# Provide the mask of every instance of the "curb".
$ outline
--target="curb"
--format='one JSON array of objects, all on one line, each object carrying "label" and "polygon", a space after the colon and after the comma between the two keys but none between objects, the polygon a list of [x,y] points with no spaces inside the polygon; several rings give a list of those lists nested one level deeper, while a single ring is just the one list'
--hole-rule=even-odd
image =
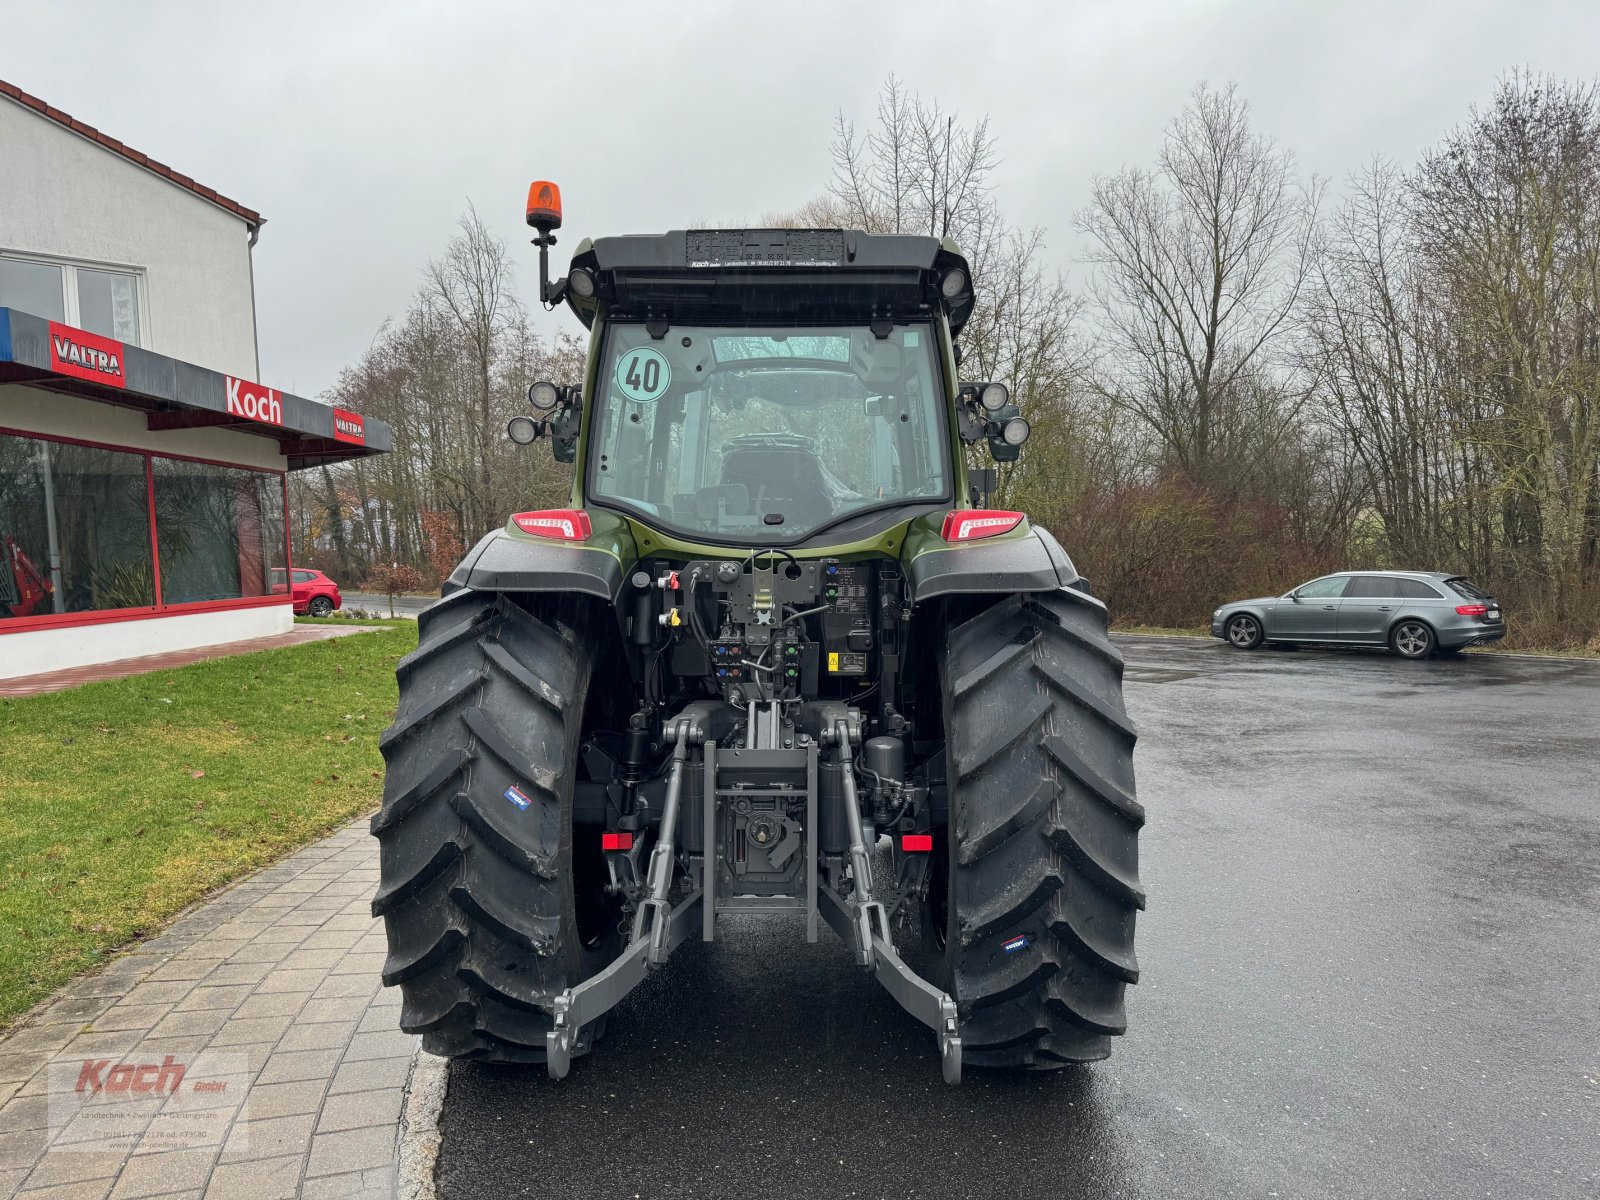
[{"label": "curb", "polygon": [[[1474,648],[1479,657],[1503,657],[1532,661],[1600,664],[1600,658],[1593,656],[1584,656],[1549,654],[1493,649]],[[1207,642],[1220,640],[1208,635],[1122,631],[1114,628],[1110,631],[1113,638],[1133,638],[1200,641]],[[1336,643],[1319,644],[1331,649],[1344,648]]]},{"label": "curb", "polygon": [[396,1194],[400,1200],[436,1200],[437,1191],[435,1175],[441,1140],[438,1124],[448,1086],[448,1061],[425,1052],[419,1047],[414,1056],[407,1083],[401,1121],[397,1160]]}]

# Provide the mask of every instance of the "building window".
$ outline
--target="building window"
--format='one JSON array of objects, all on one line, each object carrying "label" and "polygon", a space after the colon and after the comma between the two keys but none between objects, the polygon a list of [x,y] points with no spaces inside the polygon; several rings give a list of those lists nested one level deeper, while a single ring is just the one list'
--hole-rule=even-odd
[{"label": "building window", "polygon": [[0,257],[0,307],[14,308],[50,320],[66,323],[63,269],[59,265]]},{"label": "building window", "polygon": [[0,630],[21,619],[118,610],[160,612],[187,604],[272,597],[287,568],[284,480],[280,473],[216,465],[0,432]]},{"label": "building window", "polygon": [[0,434],[0,615],[0,619],[128,608],[152,608],[156,605],[144,455]]},{"label": "building window", "polygon": [[133,345],[142,345],[138,277],[137,273],[0,254],[0,307],[13,308]]},{"label": "building window", "polygon": [[270,571],[286,568],[281,478],[243,469],[158,458],[154,460],[155,504],[164,602],[171,604],[272,595]]}]

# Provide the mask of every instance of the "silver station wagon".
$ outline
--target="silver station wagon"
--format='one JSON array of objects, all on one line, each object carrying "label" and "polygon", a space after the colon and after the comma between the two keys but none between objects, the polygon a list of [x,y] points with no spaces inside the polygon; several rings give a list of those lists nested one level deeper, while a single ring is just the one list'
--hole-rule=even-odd
[{"label": "silver station wagon", "polygon": [[1314,579],[1281,596],[1232,602],[1217,609],[1211,617],[1211,634],[1239,649],[1252,649],[1272,642],[1384,645],[1405,658],[1420,659],[1438,652],[1455,653],[1469,646],[1498,641],[1507,631],[1499,601],[1464,577],[1439,572],[1367,571],[1338,573]]}]

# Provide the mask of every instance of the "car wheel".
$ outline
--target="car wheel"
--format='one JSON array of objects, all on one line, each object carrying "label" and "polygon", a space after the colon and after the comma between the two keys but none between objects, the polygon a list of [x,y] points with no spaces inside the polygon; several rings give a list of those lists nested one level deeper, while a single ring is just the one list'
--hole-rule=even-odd
[{"label": "car wheel", "polygon": [[1431,628],[1425,623],[1415,620],[1406,620],[1398,624],[1390,635],[1391,646],[1396,653],[1408,659],[1420,659],[1428,657],[1435,649],[1436,639]]},{"label": "car wheel", "polygon": [[312,616],[321,618],[329,616],[333,611],[333,605],[331,599],[325,596],[316,596],[310,601],[309,610]]},{"label": "car wheel", "polygon": [[1263,630],[1259,621],[1247,614],[1237,614],[1227,620],[1225,631],[1229,643],[1237,649],[1249,650],[1257,648],[1263,642]]}]

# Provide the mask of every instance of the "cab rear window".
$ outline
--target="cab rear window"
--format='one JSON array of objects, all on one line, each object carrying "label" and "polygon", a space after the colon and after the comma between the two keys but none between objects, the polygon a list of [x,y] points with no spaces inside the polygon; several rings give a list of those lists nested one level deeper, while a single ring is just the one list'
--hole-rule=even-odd
[{"label": "cab rear window", "polygon": [[1486,600],[1491,598],[1491,594],[1464,577],[1457,577],[1446,580],[1447,585],[1459,595],[1469,600]]}]

